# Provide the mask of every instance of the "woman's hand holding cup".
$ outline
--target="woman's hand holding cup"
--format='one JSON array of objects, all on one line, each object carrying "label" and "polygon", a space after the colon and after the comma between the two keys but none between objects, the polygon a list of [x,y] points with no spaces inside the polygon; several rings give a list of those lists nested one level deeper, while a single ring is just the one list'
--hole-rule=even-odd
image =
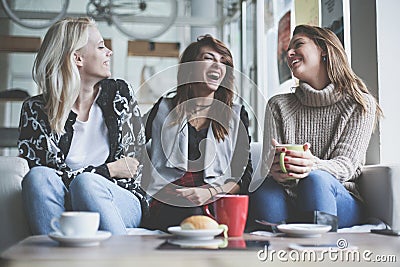
[{"label": "woman's hand holding cup", "polygon": [[275,155],[272,167],[271,168],[271,173],[275,180],[279,182],[284,182],[288,179],[299,179],[307,177],[311,171],[313,166],[313,156],[310,150],[311,145],[308,142],[303,145],[297,144],[280,144],[275,140],[273,138],[273,144],[275,147]]}]

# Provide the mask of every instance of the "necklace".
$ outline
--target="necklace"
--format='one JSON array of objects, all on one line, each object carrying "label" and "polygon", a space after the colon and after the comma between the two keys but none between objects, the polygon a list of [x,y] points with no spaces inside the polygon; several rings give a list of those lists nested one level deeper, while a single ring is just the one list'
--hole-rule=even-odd
[{"label": "necklace", "polygon": [[196,116],[189,120],[189,122],[198,132],[201,128],[202,129],[207,126],[208,126],[209,122],[209,119],[205,118],[201,118]]},{"label": "necklace", "polygon": [[212,103],[207,105],[196,104],[196,106],[201,107],[209,107],[213,104]]},{"label": "necklace", "polygon": [[199,117],[199,115],[198,115],[200,112],[209,108],[213,105],[212,104],[206,105],[200,105],[196,104],[196,107],[198,107],[191,112],[190,120],[193,127],[197,130],[201,129],[204,125],[208,123],[208,121],[207,117]]},{"label": "necklace", "polygon": [[197,105],[196,103],[196,107],[199,107],[197,108],[193,111],[193,114],[195,114],[203,110],[210,108],[212,105],[213,104],[207,105]]}]

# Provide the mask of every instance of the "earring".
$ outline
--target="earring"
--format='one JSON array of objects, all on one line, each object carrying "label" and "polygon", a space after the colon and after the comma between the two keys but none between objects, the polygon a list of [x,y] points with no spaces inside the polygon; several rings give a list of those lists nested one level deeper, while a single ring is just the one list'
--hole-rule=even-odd
[{"label": "earring", "polygon": [[328,61],[327,60],[327,56],[324,56],[322,57],[324,62]]}]

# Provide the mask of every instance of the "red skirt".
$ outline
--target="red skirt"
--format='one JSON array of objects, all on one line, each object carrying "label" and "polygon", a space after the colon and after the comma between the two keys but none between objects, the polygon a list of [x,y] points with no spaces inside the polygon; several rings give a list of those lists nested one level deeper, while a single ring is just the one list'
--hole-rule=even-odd
[{"label": "red skirt", "polygon": [[[177,195],[175,190],[177,187],[204,187],[207,185],[204,181],[203,172],[186,172],[181,178],[167,185],[158,192],[153,198],[150,204],[150,208],[156,208],[161,203],[165,203],[169,204],[175,202],[172,200],[177,200]],[[179,203],[185,200],[177,201]]]},{"label": "red skirt", "polygon": [[193,215],[204,215],[203,206],[196,206],[191,202],[185,198],[177,195],[176,190],[177,186],[184,187],[204,187],[209,186],[204,183],[203,172],[187,172],[184,176],[170,184],[167,185],[154,196],[150,204],[150,215],[148,219],[144,224],[144,226],[150,229],[158,229],[163,231],[167,231],[168,227],[178,225],[186,218]]}]

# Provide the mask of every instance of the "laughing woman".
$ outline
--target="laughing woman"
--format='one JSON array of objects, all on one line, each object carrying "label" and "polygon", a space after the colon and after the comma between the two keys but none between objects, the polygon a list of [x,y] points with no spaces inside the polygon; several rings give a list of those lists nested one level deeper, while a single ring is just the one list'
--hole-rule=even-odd
[{"label": "laughing woman", "polygon": [[182,54],[178,71],[178,85],[175,96],[161,98],[150,112],[146,124],[146,137],[151,140],[149,172],[151,178],[146,187],[148,192],[153,196],[150,211],[150,219],[148,224],[149,228],[165,230],[170,226],[180,224],[182,220],[191,215],[203,214],[203,205],[213,200],[214,196],[218,194],[247,194],[252,172],[249,149],[248,122],[248,115],[243,106],[233,103],[234,91],[234,79],[232,55],[228,49],[223,43],[209,35],[204,35],[188,46]]},{"label": "laughing woman", "polygon": [[59,217],[64,210],[100,212],[100,229],[109,231],[115,234],[126,234],[126,227],[137,227],[147,206],[146,200],[135,182],[141,175],[141,161],[145,140],[144,128],[141,122],[140,114],[131,88],[125,81],[108,79],[110,75],[110,59],[113,52],[105,46],[104,41],[94,21],[88,18],[66,18],[54,24],[47,32],[36,58],[33,71],[34,79],[42,93],[25,101],[22,108],[20,122],[20,134],[18,144],[20,156],[27,160],[31,169],[24,178],[22,184],[22,191],[26,214],[33,234],[48,234],[51,230],[50,222],[53,217]]},{"label": "laughing woman", "polygon": [[[349,64],[342,44],[333,32],[324,28],[305,25],[300,25],[295,28],[287,52],[287,62],[293,74],[299,81],[294,93],[283,94],[272,97],[269,101],[265,124],[264,135],[264,170],[269,170],[267,178],[264,183],[251,197],[251,216],[257,219],[261,219],[274,223],[290,220],[312,222],[324,222],[330,224],[334,229],[362,223],[364,219],[362,199],[357,189],[356,182],[365,161],[367,148],[374,126],[381,115],[381,110],[375,99],[370,93],[362,80],[354,73]],[[303,144],[304,151],[287,151],[284,161],[288,173],[283,173],[279,165],[279,154],[284,148],[276,148],[276,154],[272,162],[272,166],[268,166],[270,152],[279,144]]]}]

